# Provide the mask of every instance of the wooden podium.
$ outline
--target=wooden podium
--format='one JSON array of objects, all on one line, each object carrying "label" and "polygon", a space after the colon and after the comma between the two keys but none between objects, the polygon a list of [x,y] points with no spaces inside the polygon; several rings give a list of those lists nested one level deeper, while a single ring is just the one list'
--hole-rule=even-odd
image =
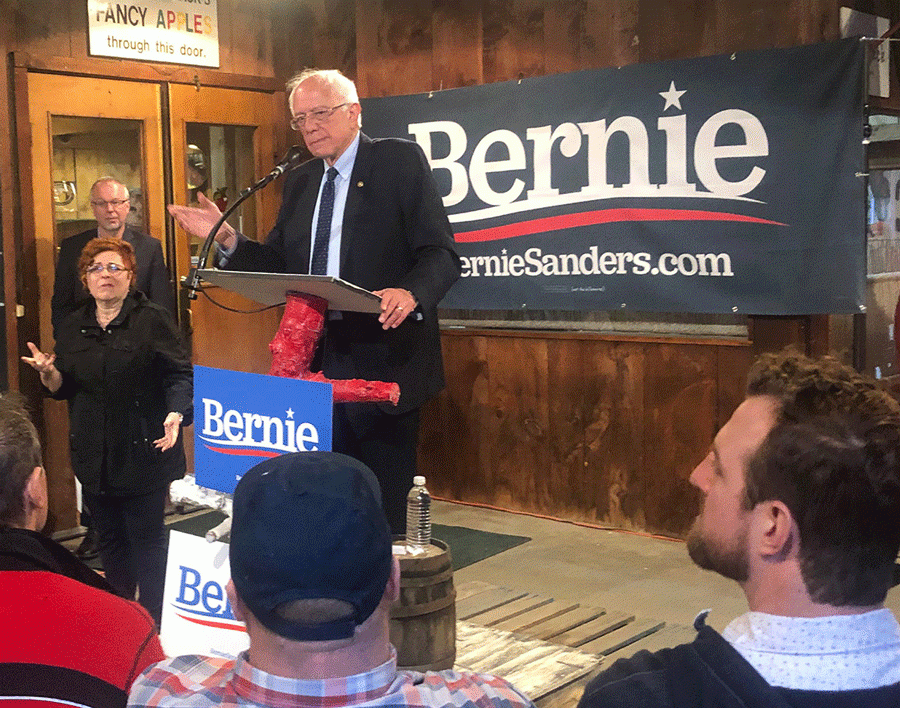
[{"label": "wooden podium", "polygon": [[322,373],[310,371],[317,344],[324,330],[326,311],[333,310],[376,314],[381,312],[380,305],[381,297],[335,277],[321,275],[262,273],[204,269],[197,272],[201,279],[265,305],[286,305],[278,331],[269,346],[272,356],[272,364],[268,375],[332,383],[334,402],[389,402],[396,405],[400,395],[399,385],[391,382],[369,381],[359,379],[339,380],[326,379]]}]

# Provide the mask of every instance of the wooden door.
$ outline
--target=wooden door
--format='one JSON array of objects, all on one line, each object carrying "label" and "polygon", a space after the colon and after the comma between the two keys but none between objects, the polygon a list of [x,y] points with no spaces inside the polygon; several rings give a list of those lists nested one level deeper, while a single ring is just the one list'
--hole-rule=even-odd
[{"label": "wooden door", "polygon": [[[169,94],[173,195],[174,202],[180,204],[196,203],[197,193],[202,191],[209,198],[233,202],[241,191],[269,172],[280,157],[275,148],[275,125],[288,122],[283,94],[201,86],[171,84],[168,88]],[[180,294],[181,307],[191,333],[193,362],[197,364],[257,373],[267,373],[270,363],[268,345],[280,320],[281,309],[259,312],[260,305],[218,288],[204,287],[199,299],[189,301],[184,290]],[[248,237],[262,240],[274,223],[280,201],[279,182],[251,196],[229,222]],[[191,236],[176,226],[174,232],[174,252],[178,277],[186,276],[196,262],[202,239]],[[217,307],[216,302],[238,312]]]},{"label": "wooden door", "polygon": [[[75,76],[28,73],[24,90],[16,99],[26,104],[29,125],[20,125],[20,144],[26,166],[30,155],[30,169],[22,173],[23,219],[23,294],[25,315],[20,321],[19,342],[34,341],[45,351],[52,350],[51,302],[58,244],[65,237],[96,225],[89,204],[89,189],[95,180],[108,175],[126,184],[132,193],[132,212],[128,219],[164,242],[165,218],[163,182],[162,123],[160,85]],[[47,399],[39,407],[36,418],[42,430],[50,492],[51,518],[57,529],[71,528],[77,523],[74,481],[68,458],[68,422],[65,404]],[[38,374],[26,368],[20,373],[24,390],[32,389]]]}]

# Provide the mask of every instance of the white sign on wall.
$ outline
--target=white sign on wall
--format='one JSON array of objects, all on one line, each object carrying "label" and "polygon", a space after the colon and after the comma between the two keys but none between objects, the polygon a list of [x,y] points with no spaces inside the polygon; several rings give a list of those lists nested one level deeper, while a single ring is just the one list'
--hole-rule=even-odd
[{"label": "white sign on wall", "polygon": [[233,658],[250,645],[243,623],[235,619],[224,589],[230,579],[230,568],[228,560],[228,545],[220,542],[207,542],[204,538],[172,530],[170,535],[160,636],[163,649],[167,656],[195,654]]},{"label": "white sign on wall", "polygon": [[[847,7],[840,7],[840,16],[841,36],[845,38],[860,35],[872,38],[878,38],[884,35],[890,28],[889,19],[853,10]],[[868,57],[868,84],[869,94],[885,98],[889,97],[890,42],[886,41],[876,46],[876,42],[869,42],[870,49]]]},{"label": "white sign on wall", "polygon": [[124,2],[114,2],[103,0],[88,0],[89,54],[96,56],[102,56],[213,67],[219,67],[217,0],[132,0]]}]

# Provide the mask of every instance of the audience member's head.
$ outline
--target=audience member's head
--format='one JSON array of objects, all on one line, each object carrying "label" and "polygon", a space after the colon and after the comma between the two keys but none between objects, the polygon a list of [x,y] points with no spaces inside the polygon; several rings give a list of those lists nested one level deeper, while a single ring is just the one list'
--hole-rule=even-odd
[{"label": "audience member's head", "polygon": [[0,526],[28,529],[38,531],[45,525],[47,514],[47,493],[45,473],[42,464],[41,448],[36,430],[23,406],[20,398],[15,393],[5,393],[0,398]]},{"label": "audience member's head", "polygon": [[125,706],[129,689],[139,674],[148,666],[165,658],[151,617],[135,603],[117,597],[105,579],[52,539],[39,533],[46,524],[48,507],[47,486],[38,435],[17,394],[5,392],[0,398],[0,619],[0,693],[20,705]]},{"label": "audience member's head", "polygon": [[391,531],[382,507],[379,483],[367,466],[343,454],[328,452],[302,452],[275,457],[252,468],[240,480],[234,494],[230,552],[231,580],[226,587],[235,618],[245,621],[250,649],[231,661],[215,657],[183,656],[163,662],[140,677],[131,691],[129,706],[142,706],[227,705],[238,694],[246,704],[275,707],[288,705],[371,706],[457,706],[461,708],[534,708],[533,703],[501,679],[492,676],[449,672],[399,673],[390,639],[390,609],[399,592],[399,564],[392,554]]},{"label": "audience member's head", "polygon": [[372,472],[363,464],[338,452],[290,453],[264,462],[247,471],[235,489],[230,554],[232,582],[236,598],[236,613],[244,616],[253,643],[257,623],[276,636],[297,642],[316,642],[351,639],[379,608],[385,614],[393,597],[386,593],[394,566],[390,531],[381,504],[380,487]]},{"label": "audience member's head", "polygon": [[873,381],[831,358],[812,359],[795,353],[761,356],[750,372],[746,399],[718,434],[708,456],[694,471],[690,480],[703,492],[703,507],[687,540],[691,556],[699,565],[742,583],[750,601],[780,602],[776,594],[789,588],[791,578],[810,604],[844,607],[867,607],[881,604],[891,584],[894,564],[900,545],[900,405]]}]

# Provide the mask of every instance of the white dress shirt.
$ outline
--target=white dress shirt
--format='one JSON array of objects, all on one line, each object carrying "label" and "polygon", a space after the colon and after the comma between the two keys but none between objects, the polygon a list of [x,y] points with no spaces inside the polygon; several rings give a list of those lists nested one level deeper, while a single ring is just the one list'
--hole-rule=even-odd
[{"label": "white dress shirt", "polygon": [[900,682],[900,626],[890,610],[881,609],[861,614],[808,618],[779,616],[758,612],[749,612],[733,620],[723,632],[723,636],[756,670],[772,686],[801,690],[844,691],[882,687]]}]

